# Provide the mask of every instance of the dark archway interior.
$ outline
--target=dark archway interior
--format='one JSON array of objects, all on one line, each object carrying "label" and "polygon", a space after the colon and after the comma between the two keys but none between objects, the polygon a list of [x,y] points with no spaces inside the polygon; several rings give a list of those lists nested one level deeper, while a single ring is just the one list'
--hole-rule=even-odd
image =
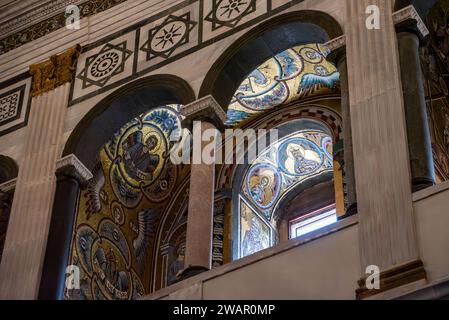
[{"label": "dark archway interior", "polygon": [[338,22],[325,13],[314,11],[301,11],[276,17],[258,26],[246,34],[229,47],[215,63],[206,76],[200,91],[200,97],[212,94],[218,103],[226,110],[233,95],[244,78],[263,62],[281,52],[296,45],[311,43],[324,43],[343,34],[342,30]]},{"label": "dark archway interior", "polygon": [[283,198],[277,208],[277,211],[281,213],[279,220],[284,219],[289,220],[309,213],[335,203],[335,197],[333,177],[333,173],[326,173],[326,174],[310,181],[306,181],[300,188],[294,189]]},{"label": "dark archway interior", "polygon": [[18,173],[18,167],[15,161],[11,158],[6,156],[0,155],[0,184],[13,179],[17,177]]},{"label": "dark archway interior", "polygon": [[422,18],[426,17],[430,9],[436,4],[438,0],[396,0],[395,5],[395,11],[399,10],[409,5],[413,5],[421,16]]},{"label": "dark archway interior", "polygon": [[168,75],[158,75],[138,80],[118,90],[104,99],[89,112],[81,121],[74,130],[67,143],[63,153],[63,156],[73,153],[90,171],[94,166],[96,161],[96,157],[100,149],[113,135],[117,131],[130,120],[151,109],[166,104],[187,104],[195,100],[195,96],[193,91],[185,81],[177,77]]}]

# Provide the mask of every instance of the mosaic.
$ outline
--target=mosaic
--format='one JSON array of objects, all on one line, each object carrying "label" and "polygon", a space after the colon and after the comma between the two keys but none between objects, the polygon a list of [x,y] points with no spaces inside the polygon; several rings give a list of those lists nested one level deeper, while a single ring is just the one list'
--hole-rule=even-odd
[{"label": "mosaic", "polygon": [[240,202],[240,233],[241,241],[240,252],[240,256],[243,257],[250,255],[254,253],[270,247],[271,245],[270,237],[271,231],[269,226],[242,200]]},{"label": "mosaic", "polygon": [[[153,267],[154,253],[157,247],[156,238],[157,231],[164,216],[176,214],[179,207],[174,204],[186,200],[178,195],[186,191],[175,190],[178,182],[188,177],[189,167],[173,167],[166,156],[173,143],[170,137],[176,139],[180,126],[179,105],[166,105],[152,110],[132,120],[121,128],[104,146],[99,153],[99,161],[93,170],[93,176],[86,190],[81,193],[72,244],[71,263],[80,267],[81,289],[66,292],[65,299],[135,299],[152,291],[155,271]],[[175,238],[177,256],[168,268],[173,271],[163,271],[173,281],[173,272],[182,267],[184,233]]]},{"label": "mosaic", "polygon": [[302,182],[318,175],[324,172],[333,172],[332,144],[332,138],[326,133],[316,130],[304,130],[281,139],[275,144],[271,146],[261,154],[247,171],[244,178],[244,184],[242,190],[242,195],[249,200],[252,205],[259,210],[262,215],[269,221],[272,217],[272,212],[278,202],[282,196]]},{"label": "mosaic", "polygon": [[269,59],[258,67],[245,78],[234,95],[228,108],[227,117],[227,125],[235,125],[248,118],[261,112],[306,96],[314,95],[330,91],[335,89],[339,80],[339,73],[334,65],[327,61],[326,58],[328,51],[324,45],[318,44],[308,44],[310,45],[297,46],[284,51]]}]

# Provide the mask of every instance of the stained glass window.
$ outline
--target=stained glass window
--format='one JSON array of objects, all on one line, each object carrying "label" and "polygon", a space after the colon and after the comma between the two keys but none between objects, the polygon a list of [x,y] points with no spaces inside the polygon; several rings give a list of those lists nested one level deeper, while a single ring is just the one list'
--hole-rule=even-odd
[{"label": "stained glass window", "polygon": [[261,112],[292,101],[302,97],[319,94],[333,90],[338,82],[340,76],[335,66],[325,59],[328,54],[328,50],[324,45],[318,44],[307,44],[288,49],[276,55],[263,63],[247,76],[243,81],[234,95],[228,108],[227,117],[227,125],[235,125],[246,119]]}]

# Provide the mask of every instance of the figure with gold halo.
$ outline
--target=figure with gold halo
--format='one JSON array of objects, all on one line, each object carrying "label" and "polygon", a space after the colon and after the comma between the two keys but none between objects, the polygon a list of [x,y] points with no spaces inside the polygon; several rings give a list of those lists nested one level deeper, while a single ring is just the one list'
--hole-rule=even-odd
[{"label": "figure with gold halo", "polygon": [[125,168],[130,177],[136,180],[144,180],[149,181],[153,180],[154,174],[160,160],[160,156],[155,153],[158,143],[158,137],[154,134],[149,134],[144,142],[143,134],[142,131],[137,131],[128,137],[123,145],[123,152]]}]

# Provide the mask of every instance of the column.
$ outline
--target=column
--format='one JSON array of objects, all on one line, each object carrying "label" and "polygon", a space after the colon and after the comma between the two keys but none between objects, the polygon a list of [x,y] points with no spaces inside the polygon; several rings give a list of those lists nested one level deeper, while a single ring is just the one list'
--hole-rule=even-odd
[{"label": "column", "polygon": [[76,217],[77,204],[79,198],[80,188],[86,186],[88,180],[92,178],[92,174],[79,160],[75,155],[71,154],[59,160],[56,164],[56,189],[48,238],[41,280],[38,299],[63,299],[66,270],[70,253],[70,247],[72,239],[73,229]]},{"label": "column", "polygon": [[[204,163],[194,151],[191,167],[186,240],[185,270],[181,276],[181,280],[207,270],[211,270],[212,252],[212,245],[214,202],[215,170],[215,163],[209,164]],[[211,129],[222,128],[224,122],[226,118],[226,114],[211,95],[183,107],[181,112],[186,118],[184,122],[184,126],[191,127],[193,121],[201,121],[201,138],[206,130]],[[199,141],[194,132],[193,150],[202,150],[211,141]]]},{"label": "column", "polygon": [[[396,35],[393,20],[393,0],[347,0],[346,44],[348,67],[348,82],[353,149],[359,223],[359,243],[362,275],[356,295],[361,299],[390,289],[408,284],[412,285],[425,278],[425,271],[419,258],[412,203],[407,135]],[[366,267],[375,264],[380,270],[380,290],[368,290],[365,285]],[[377,5],[380,10],[380,29],[368,29],[365,24],[368,16],[365,12],[368,5]]]},{"label": "column", "polygon": [[6,235],[8,227],[9,218],[11,209],[11,205],[13,200],[15,187],[17,179],[15,178],[4,182],[0,184],[0,263],[1,263],[4,244],[5,239],[1,237]]},{"label": "column", "polygon": [[394,14],[394,18],[399,21],[396,25],[401,73],[404,103],[407,127],[408,145],[410,157],[410,163],[412,190],[417,191],[435,184],[435,176],[431,140],[425,98],[423,73],[422,72],[419,54],[420,38],[423,39],[428,33],[427,29],[417,14],[415,15],[414,8],[409,6]]},{"label": "column", "polygon": [[56,181],[54,176],[56,165],[56,161],[62,150],[63,129],[70,86],[71,73],[74,69],[74,64],[80,49],[76,47],[39,64],[30,67],[30,73],[34,76],[31,107],[28,123],[24,137],[23,158],[17,179],[16,186],[0,270],[0,299],[37,299],[47,240]]},{"label": "column", "polygon": [[354,167],[354,159],[352,137],[352,133],[350,113],[350,106],[348,82],[348,71],[346,53],[346,39],[344,35],[327,43],[328,48],[332,50],[327,59],[334,62],[340,74],[341,100],[341,107],[343,127],[342,130],[344,148],[343,153],[344,163],[343,167],[344,175],[344,180],[346,187],[346,199],[347,203],[344,216],[340,217],[340,219],[357,213],[357,200],[356,185]]}]

